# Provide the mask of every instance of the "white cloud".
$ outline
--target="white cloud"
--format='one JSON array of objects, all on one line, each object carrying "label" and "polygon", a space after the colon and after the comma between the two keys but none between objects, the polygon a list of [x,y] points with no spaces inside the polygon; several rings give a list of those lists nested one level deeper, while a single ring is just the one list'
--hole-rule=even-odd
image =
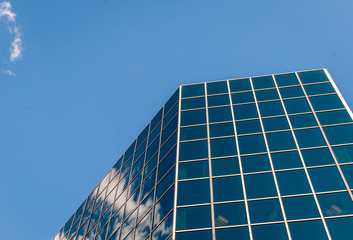
[{"label": "white cloud", "polygon": [[2,71],[2,73],[10,76],[15,76],[17,75],[13,72],[9,70],[5,70],[7,71]]},{"label": "white cloud", "polygon": [[12,6],[10,2],[6,1],[0,3],[0,21],[2,21],[6,23],[8,27],[9,32],[14,35],[14,39],[11,43],[11,47],[9,48],[10,52],[10,59],[12,62],[22,58],[22,54],[23,48],[23,44],[21,38],[21,33],[19,28],[16,24],[16,15],[15,13],[11,11]]}]

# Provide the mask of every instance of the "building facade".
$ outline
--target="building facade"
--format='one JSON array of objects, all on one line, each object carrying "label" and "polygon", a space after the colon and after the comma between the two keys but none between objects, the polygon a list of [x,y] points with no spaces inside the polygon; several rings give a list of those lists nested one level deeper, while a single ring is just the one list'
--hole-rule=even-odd
[{"label": "building facade", "polygon": [[237,239],[282,240],[329,239],[338,240],[353,239],[353,137],[353,115],[326,69],[315,70],[229,80],[181,86],[173,95],[53,239],[58,240],[81,240],[86,239],[107,240],[124,239],[227,240]]}]

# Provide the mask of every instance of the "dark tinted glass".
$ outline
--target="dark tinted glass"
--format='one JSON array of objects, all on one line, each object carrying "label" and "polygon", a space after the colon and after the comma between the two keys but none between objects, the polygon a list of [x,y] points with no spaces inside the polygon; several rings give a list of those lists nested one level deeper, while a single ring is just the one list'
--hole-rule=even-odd
[{"label": "dark tinted glass", "polygon": [[232,92],[242,91],[251,90],[250,80],[247,77],[246,79],[242,79],[234,80],[229,81],[229,83],[231,91]]},{"label": "dark tinted glass", "polygon": [[181,208],[177,209],[176,228],[176,230],[194,229],[211,227],[211,210],[210,206],[196,206],[198,207],[193,207]]},{"label": "dark tinted glass", "polygon": [[341,123],[345,123],[352,122],[352,119],[346,110],[340,110],[336,111],[322,112],[317,113],[317,116],[322,126],[323,125],[336,124]]},{"label": "dark tinted glass", "polygon": [[228,105],[230,104],[229,99],[229,95],[227,94],[225,95],[220,95],[212,96],[208,96],[208,105],[209,107],[216,106],[224,105]]},{"label": "dark tinted glass", "polygon": [[216,229],[216,236],[217,240],[229,240],[235,237],[236,235],[237,239],[245,240],[249,240],[250,238],[249,233],[249,229],[246,227],[239,227],[235,228],[230,228]]},{"label": "dark tinted glass", "polygon": [[278,199],[268,199],[270,200],[250,201],[248,203],[250,215],[250,220],[252,223],[269,222],[279,221],[283,220],[283,217],[279,201]]},{"label": "dark tinted glass", "polygon": [[229,138],[212,139],[210,140],[211,150],[211,156],[214,157],[218,157],[236,155],[237,153],[236,144],[234,136]]},{"label": "dark tinted glass", "polygon": [[291,74],[287,74],[275,75],[275,78],[278,86],[286,86],[299,84],[298,80],[295,74],[293,73],[289,73]]},{"label": "dark tinted glass", "polygon": [[302,86],[292,86],[294,87],[289,87],[281,88],[279,89],[282,97],[283,99],[288,98],[296,97],[305,96],[303,91],[301,87]]},{"label": "dark tinted glass", "polygon": [[288,122],[287,118],[285,117],[276,117],[272,118],[268,118],[262,119],[265,130],[266,131],[271,131],[282,130],[289,129],[290,128]]},{"label": "dark tinted glass", "polygon": [[218,204],[214,206],[215,218],[215,223],[216,227],[222,226],[226,226],[237,225],[246,224],[247,222],[245,207],[245,206],[244,202],[237,202],[239,203],[219,204]]},{"label": "dark tinted glass", "polygon": [[233,106],[235,120],[247,119],[254,118],[258,118],[258,116],[257,109],[255,104],[248,104],[244,105],[241,105]]},{"label": "dark tinted glass", "polygon": [[244,178],[246,188],[247,196],[249,199],[258,198],[268,197],[272,197],[277,195],[274,179],[272,173],[262,173],[264,174],[245,175]]},{"label": "dark tinted glass", "polygon": [[338,190],[344,190],[345,186],[342,180],[342,178],[338,171],[337,167],[322,167],[324,168],[320,168],[308,169],[309,174],[315,190],[317,192],[333,191]]},{"label": "dark tinted glass", "polygon": [[174,187],[173,187],[168,190],[168,191],[160,200],[156,205],[154,209],[154,217],[153,226],[156,226],[173,208],[174,202]]},{"label": "dark tinted glass", "polygon": [[184,110],[188,109],[201,108],[205,107],[205,98],[203,97],[199,97],[195,98],[185,99],[182,100],[181,109]]},{"label": "dark tinted glass", "polygon": [[201,179],[203,180],[183,181],[178,183],[178,195],[177,202],[179,206],[182,205],[187,205],[205,203],[209,203],[210,201],[210,186],[209,179]]},{"label": "dark tinted glass", "polygon": [[189,111],[181,112],[181,126],[199,124],[206,123],[206,110],[204,109],[200,109],[202,110],[193,110]]},{"label": "dark tinted glass", "polygon": [[322,96],[310,97],[310,100],[312,105],[315,110],[315,111],[326,110],[342,108],[344,108],[344,107],[341,101],[337,95],[326,95]]},{"label": "dark tinted glass", "polygon": [[207,138],[207,129],[206,125],[202,125],[204,126],[187,127],[183,128],[180,129],[180,141],[198,139]]},{"label": "dark tinted glass", "polygon": [[289,223],[289,227],[291,232],[292,239],[295,240],[301,240],[305,239],[316,240],[327,240],[328,238],[323,224],[321,220],[316,220],[314,221],[309,221],[297,222]]},{"label": "dark tinted glass", "polygon": [[258,89],[267,88],[275,87],[274,80],[273,82],[272,76],[266,76],[262,77],[258,77],[252,78],[252,82],[253,82],[254,89]]},{"label": "dark tinted glass", "polygon": [[[156,228],[152,234],[152,239],[155,240],[165,240],[172,232],[173,219],[173,215],[171,212],[166,219]],[[158,214],[157,217],[159,217]]]},{"label": "dark tinted glass", "polygon": [[246,154],[257,153],[266,152],[266,147],[263,135],[261,134],[256,134],[258,135],[254,135],[240,136],[238,137],[240,153],[242,154]]},{"label": "dark tinted glass", "polygon": [[299,98],[297,99],[292,99],[284,100],[284,103],[288,114],[301,113],[307,112],[311,112],[311,109],[306,99],[307,98]]},{"label": "dark tinted glass", "polygon": [[349,143],[353,143],[353,124],[348,124],[350,125],[333,126],[329,127],[325,127],[323,128],[326,135],[330,144],[338,144]]},{"label": "dark tinted glass", "polygon": [[326,75],[323,70],[314,70],[316,71],[298,72],[298,74],[300,79],[303,84],[310,83],[321,82],[328,81],[328,79]]},{"label": "dark tinted glass", "polygon": [[210,137],[214,137],[229,136],[234,135],[234,127],[232,122],[227,123],[211,124],[209,125],[210,133]]},{"label": "dark tinted glass", "polygon": [[243,156],[241,158],[243,170],[244,173],[257,172],[263,171],[267,171],[271,170],[271,167],[269,159],[267,154],[259,154],[261,155]]},{"label": "dark tinted glass", "polygon": [[[353,231],[351,230],[351,226],[353,226],[353,217],[346,217],[348,218],[344,218],[328,219],[326,221],[327,225],[331,235],[332,239],[353,239]],[[344,238],[341,237],[344,236]]]},{"label": "dark tinted glass", "polygon": [[168,113],[175,104],[179,99],[179,89],[178,89],[167,102],[164,107],[165,108],[164,110],[164,114]]},{"label": "dark tinted glass", "polygon": [[232,104],[239,104],[252,102],[256,101],[254,99],[253,93],[251,92],[242,92],[240,93],[235,93],[231,95],[232,99]]},{"label": "dark tinted glass", "polygon": [[319,128],[315,128],[311,129],[295,130],[295,135],[297,139],[298,143],[301,148],[313,147],[318,146],[324,146],[327,144],[326,143],[321,132]]},{"label": "dark tinted glass", "polygon": [[267,133],[266,135],[269,147],[270,150],[273,151],[286,150],[291,149],[295,149],[296,147],[292,134],[289,130],[285,132]]},{"label": "dark tinted glass", "polygon": [[353,162],[353,145],[349,145],[345,146],[333,147],[333,150],[336,157],[339,163],[344,163]]},{"label": "dark tinted glass", "polygon": [[217,159],[212,160],[212,175],[215,176],[225,175],[234,174],[240,174],[239,167],[238,159],[235,157],[231,158],[227,158]]},{"label": "dark tinted glass", "polygon": [[176,240],[184,240],[197,239],[208,240],[212,240],[212,232],[211,230],[207,230],[205,231],[198,231],[186,232],[176,233]]},{"label": "dark tinted glass", "polygon": [[285,171],[277,172],[276,174],[280,191],[282,195],[290,195],[299,194],[310,193],[311,191],[308,180],[307,178],[304,170],[295,170],[293,171]]},{"label": "dark tinted glass", "polygon": [[180,161],[185,160],[197,159],[206,158],[208,157],[208,148],[207,141],[196,141],[194,142],[188,142],[180,143],[179,158]]},{"label": "dark tinted glass", "polygon": [[189,162],[179,163],[179,179],[187,179],[203,177],[206,177],[210,174],[209,173],[208,161],[192,161],[194,162]]},{"label": "dark tinted glass", "polygon": [[306,127],[317,126],[318,125],[316,120],[313,114],[309,113],[311,114],[305,114],[295,115],[289,116],[291,123],[294,129],[295,128],[302,128]]},{"label": "dark tinted glass", "polygon": [[263,239],[280,240],[284,240],[288,239],[288,234],[287,236],[286,228],[284,224],[273,224],[269,225],[264,225],[254,226],[252,227],[253,235],[254,239]]},{"label": "dark tinted glass", "polygon": [[346,215],[353,214],[353,207],[352,200],[349,195],[348,192],[343,192],[339,193],[323,194],[317,195],[324,217],[325,216],[333,216]]},{"label": "dark tinted glass", "polygon": [[217,81],[219,82],[215,82],[207,83],[207,93],[208,95],[212,94],[227,93],[228,91],[227,82],[225,81]]},{"label": "dark tinted glass", "polygon": [[215,202],[219,202],[237,200],[241,200],[243,199],[243,195],[242,184],[240,176],[233,176],[231,177],[214,178],[213,181],[213,188],[214,200]]},{"label": "dark tinted glass", "polygon": [[236,124],[237,134],[242,134],[255,133],[262,132],[260,121],[257,118],[256,120],[242,121],[238,121]]},{"label": "dark tinted glass", "polygon": [[304,88],[307,94],[308,95],[325,94],[330,93],[334,93],[335,91],[331,83],[323,83],[319,84],[305,85]]},{"label": "dark tinted glass", "polygon": [[334,164],[334,160],[328,148],[318,148],[316,149],[302,150],[302,154],[305,162],[307,166],[314,166],[330,164]]},{"label": "dark tinted glass", "polygon": [[279,99],[279,97],[278,93],[276,89],[269,89],[267,90],[260,90],[255,92],[256,94],[257,101],[263,101],[270,100]]},{"label": "dark tinted glass", "polygon": [[201,96],[205,94],[204,85],[205,84],[198,84],[194,85],[182,86],[182,96],[183,98],[188,97]]},{"label": "dark tinted glass", "polygon": [[262,117],[275,116],[279,115],[283,115],[285,114],[281,103],[280,101],[273,101],[269,102],[263,102],[259,103],[259,107],[260,111]]},{"label": "dark tinted glass", "polygon": [[209,108],[208,110],[209,118],[209,122],[211,123],[215,122],[230,121],[232,120],[232,116],[230,107],[218,107],[216,108]]},{"label": "dark tinted glass", "polygon": [[353,165],[344,165],[342,166],[341,167],[342,171],[347,181],[349,186],[353,186]]}]

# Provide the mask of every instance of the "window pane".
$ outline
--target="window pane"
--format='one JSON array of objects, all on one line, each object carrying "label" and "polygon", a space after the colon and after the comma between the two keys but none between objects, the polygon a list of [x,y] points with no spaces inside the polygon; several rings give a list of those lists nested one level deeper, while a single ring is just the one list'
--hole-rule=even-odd
[{"label": "window pane", "polygon": [[250,201],[248,203],[250,215],[250,221],[253,223],[270,222],[283,220],[283,217],[280,205],[278,199],[268,199],[270,200]]},{"label": "window pane", "polygon": [[316,220],[314,221],[309,221],[297,222],[289,223],[289,227],[291,232],[292,239],[295,240],[301,240],[305,239],[316,240],[323,240],[328,239],[324,226],[321,220]]},{"label": "window pane", "polygon": [[353,214],[353,207],[352,200],[349,195],[348,192],[343,192],[341,193],[323,194],[317,195],[324,216],[333,216],[346,215]]},{"label": "window pane", "polygon": [[235,120],[247,119],[254,118],[258,118],[258,116],[257,109],[255,104],[248,104],[244,105],[240,105],[234,106],[233,105],[234,113]]},{"label": "window pane", "polygon": [[194,162],[189,162],[179,163],[179,179],[187,179],[203,177],[207,177],[209,174],[208,161],[192,161]]},{"label": "window pane", "polygon": [[244,173],[257,172],[263,171],[267,171],[271,170],[271,167],[269,159],[267,154],[260,154],[262,155],[245,156],[241,157],[242,164],[243,170]]},{"label": "window pane", "polygon": [[255,101],[254,99],[253,92],[243,92],[239,93],[236,93],[231,95],[232,99],[232,104],[237,104],[253,102]]},{"label": "window pane", "polygon": [[262,119],[265,131],[271,131],[282,130],[289,129],[290,128],[286,117],[275,117],[273,118],[268,118]]},{"label": "window pane", "polygon": [[180,161],[187,160],[198,159],[207,158],[208,156],[208,147],[207,142],[205,139],[204,141],[186,142],[180,143],[179,158]]},{"label": "window pane", "polygon": [[243,199],[243,195],[242,184],[240,176],[233,176],[231,177],[214,178],[213,181],[213,188],[214,200],[215,202],[219,202],[237,200],[241,200]]},{"label": "window pane", "polygon": [[215,223],[216,227],[223,226],[239,225],[247,223],[247,219],[246,215],[245,206],[244,202],[237,202],[239,203],[219,204],[218,204],[214,206],[215,216]]},{"label": "window pane", "polygon": [[203,97],[197,97],[199,98],[184,99],[182,100],[181,109],[184,110],[188,109],[201,108],[205,107],[205,98]]},{"label": "window pane", "polygon": [[336,157],[339,163],[346,163],[353,162],[353,145],[349,145],[345,146],[333,147],[333,150]]},{"label": "window pane", "polygon": [[173,209],[174,201],[174,187],[173,187],[168,190],[168,191],[160,200],[156,205],[154,209],[154,216],[153,225],[154,227]]},{"label": "window pane", "polygon": [[276,170],[283,169],[287,169],[294,168],[303,167],[299,154],[297,151],[291,151],[289,152],[271,153],[271,155],[274,167]]},{"label": "window pane", "polygon": [[297,99],[292,99],[284,100],[284,103],[288,114],[300,113],[307,112],[311,112],[311,109],[306,99],[307,98],[299,98]]},{"label": "window pane", "polygon": [[228,105],[230,104],[229,100],[229,96],[228,94],[226,95],[220,95],[212,96],[208,96],[208,105],[209,107],[216,106],[224,105]]},{"label": "window pane", "polygon": [[353,165],[344,165],[342,166],[341,167],[341,168],[346,179],[351,189],[353,188]]},{"label": "window pane", "polygon": [[242,134],[255,133],[262,132],[261,125],[260,126],[260,122],[257,118],[256,120],[242,121],[238,121],[236,124],[237,134]]},{"label": "window pane", "polygon": [[290,131],[288,131],[286,132],[267,133],[266,135],[267,139],[269,147],[269,149],[272,151],[285,150],[291,149],[295,149],[296,147],[292,134]]},{"label": "window pane", "polygon": [[317,113],[317,116],[321,124],[324,125],[332,124],[345,123],[352,122],[352,119],[346,110],[339,110],[337,111],[321,112]]},{"label": "window pane", "polygon": [[227,83],[226,81],[217,81],[219,82],[215,82],[207,83],[207,94],[209,95],[213,94],[226,93],[228,92]]},{"label": "window pane", "polygon": [[323,192],[327,191],[344,190],[345,186],[339,173],[337,168],[335,167],[323,167],[325,168],[320,168],[308,169],[310,177],[316,192]]},{"label": "window pane", "polygon": [[280,101],[274,101],[270,102],[263,102],[258,104],[259,106],[260,112],[262,117],[266,117],[279,115],[283,115],[285,114],[281,103]]},{"label": "window pane", "polygon": [[210,201],[210,186],[209,179],[204,179],[200,180],[186,181],[178,182],[178,198],[177,198],[179,206],[183,205],[187,205],[205,203],[209,203]]},{"label": "window pane", "polygon": [[270,100],[279,99],[279,97],[278,93],[276,89],[271,89],[267,90],[262,90],[254,92],[256,93],[257,102],[258,101],[263,101]]},{"label": "window pane", "polygon": [[175,179],[175,169],[173,168],[172,170],[168,172],[164,178],[158,183],[156,193],[156,199],[159,199],[166,191],[173,183],[174,185]]},{"label": "window pane", "polygon": [[198,84],[194,85],[182,86],[182,96],[183,98],[188,97],[201,96],[205,94],[204,85],[205,84]]},{"label": "window pane", "polygon": [[180,129],[180,141],[198,139],[207,138],[207,129],[206,125],[202,125],[204,126],[187,127],[183,128]]},{"label": "window pane", "polygon": [[[158,227],[152,234],[152,240],[164,240],[172,233],[173,219],[173,215],[172,213],[168,215],[168,216]],[[156,219],[156,216],[155,217]]]},{"label": "window pane", "polygon": [[264,140],[264,138],[262,134],[258,134],[256,135],[240,136],[238,137],[240,153],[243,154],[248,154],[255,153],[266,152],[267,151],[266,146]]},{"label": "window pane", "polygon": [[229,136],[234,135],[234,127],[232,122],[228,122],[230,123],[225,123],[211,124],[209,125],[210,133],[210,137],[214,137]]},{"label": "window pane", "polygon": [[233,158],[229,158],[215,159],[212,160],[212,175],[215,176],[225,175],[234,174],[238,174],[240,173],[239,168],[238,158],[234,157]]},{"label": "window pane", "polygon": [[196,110],[186,111],[181,112],[181,126],[199,124],[206,123],[206,110],[204,109],[200,109],[202,110]]},{"label": "window pane", "polygon": [[331,84],[332,83],[320,83],[322,84],[305,85],[304,87],[307,94],[308,95],[324,94],[331,93],[335,93],[335,91]]},{"label": "window pane", "polygon": [[302,150],[302,154],[305,162],[307,166],[316,166],[320,165],[333,164],[335,163],[333,158],[328,148],[317,148],[319,149]]},{"label": "window pane", "polygon": [[249,229],[246,227],[239,227],[235,228],[230,228],[216,229],[216,236],[217,240],[229,240],[233,238],[234,238],[235,235],[237,239],[242,240],[250,240],[249,233]]},{"label": "window pane", "polygon": [[288,220],[300,219],[313,218],[320,217],[319,211],[318,210],[313,196],[304,196],[300,197],[282,198],[284,207]]},{"label": "window pane", "polygon": [[281,88],[279,89],[282,97],[283,99],[287,98],[296,97],[305,96],[303,91],[301,87],[299,86],[294,86],[296,87],[291,87]]},{"label": "window pane", "polygon": [[288,239],[288,234],[287,236],[286,228],[284,224],[273,224],[269,225],[265,225],[253,226],[252,229],[254,239],[265,239],[263,238],[274,240],[284,240]]},{"label": "window pane", "polygon": [[151,226],[152,212],[151,212],[137,225],[136,229],[135,238],[138,239],[143,239],[147,237],[151,230]]},{"label": "window pane", "polygon": [[207,230],[205,231],[198,231],[186,232],[176,233],[176,240],[184,240],[197,239],[208,240],[212,240],[212,232],[211,230]]},{"label": "window pane", "polygon": [[326,135],[330,144],[335,144],[352,143],[353,141],[353,125],[351,124],[347,125],[337,126],[325,127],[323,128]]},{"label": "window pane", "polygon": [[176,228],[176,230],[194,229],[211,227],[211,210],[210,206],[196,206],[198,207],[193,207],[181,208],[177,209]]},{"label": "window pane", "polygon": [[303,84],[310,83],[321,82],[328,81],[328,79],[326,75],[323,70],[314,70],[316,71],[298,72],[298,74],[300,79]]},{"label": "window pane", "polygon": [[246,79],[241,79],[233,80],[229,81],[230,88],[232,92],[242,91],[251,90],[251,87],[249,79],[248,78]]},{"label": "window pane", "polygon": [[229,138],[212,139],[210,140],[211,150],[211,156],[214,157],[218,157],[227,156],[236,155],[237,153],[235,138],[233,137]]},{"label": "window pane", "polygon": [[341,101],[337,95],[323,95],[325,96],[310,97],[310,100],[312,105],[315,110],[315,111],[326,110],[342,108],[344,108],[344,107]]},{"label": "window pane", "polygon": [[228,121],[232,121],[232,118],[231,111],[230,107],[219,107],[215,108],[209,108],[208,111],[209,117],[209,121],[210,123],[217,122]]},{"label": "window pane", "polygon": [[353,239],[353,230],[352,232],[351,226],[353,226],[353,217],[347,217],[345,218],[327,219],[326,222],[331,235],[332,239]]},{"label": "window pane", "polygon": [[265,76],[263,77],[258,77],[252,78],[253,86],[254,84],[254,89],[258,89],[267,88],[275,87],[275,85],[272,76]]},{"label": "window pane", "polygon": [[247,196],[249,199],[267,197],[272,197],[277,195],[277,193],[272,173],[262,173],[264,174],[245,175],[244,178]]},{"label": "window pane", "polygon": [[289,116],[291,123],[293,128],[301,128],[306,127],[317,126],[318,125],[316,120],[313,114],[309,113],[311,114],[305,114],[295,115]]},{"label": "window pane", "polygon": [[278,172],[276,174],[280,191],[282,195],[290,195],[299,194],[310,193],[311,191],[308,181],[308,180],[304,171],[305,170],[296,170],[292,171],[288,171]]},{"label": "window pane", "polygon": [[320,146],[325,146],[326,144],[325,140],[319,128],[315,128],[311,129],[295,130],[295,135],[297,139],[298,143],[301,148],[313,147]]},{"label": "window pane", "polygon": [[291,74],[285,74],[275,75],[275,78],[278,86],[286,86],[299,84],[298,80],[295,74],[293,73],[289,73]]}]

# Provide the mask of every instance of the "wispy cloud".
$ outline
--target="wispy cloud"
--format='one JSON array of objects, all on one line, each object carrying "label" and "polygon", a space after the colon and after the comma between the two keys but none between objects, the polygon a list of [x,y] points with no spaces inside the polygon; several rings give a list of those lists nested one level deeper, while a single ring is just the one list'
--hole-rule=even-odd
[{"label": "wispy cloud", "polygon": [[23,44],[21,39],[21,35],[20,28],[17,26],[16,21],[16,14],[11,10],[12,6],[10,2],[6,1],[0,3],[0,21],[2,21],[6,23],[8,27],[9,32],[14,35],[14,39],[11,43],[11,45],[9,49],[10,51],[10,60],[13,62],[17,60],[22,58]]},{"label": "wispy cloud", "polygon": [[6,71],[2,71],[2,73],[10,76],[16,76],[16,74],[9,70],[4,70]]}]

